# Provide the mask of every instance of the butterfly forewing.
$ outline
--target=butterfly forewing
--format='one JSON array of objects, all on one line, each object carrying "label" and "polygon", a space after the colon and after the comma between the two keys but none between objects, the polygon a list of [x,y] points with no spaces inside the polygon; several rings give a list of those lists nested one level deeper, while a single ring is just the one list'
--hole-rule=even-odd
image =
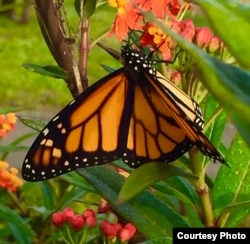
[{"label": "butterfly forewing", "polygon": [[22,172],[24,179],[32,181],[47,179],[73,170],[79,167],[83,167],[110,162],[121,157],[120,149],[125,142],[118,140],[120,128],[122,125],[125,135],[127,130],[121,123],[125,108],[126,88],[125,76],[120,71],[116,71],[112,76],[108,76],[101,80],[78,97],[68,105],[51,120],[35,141],[27,155],[23,165]]}]

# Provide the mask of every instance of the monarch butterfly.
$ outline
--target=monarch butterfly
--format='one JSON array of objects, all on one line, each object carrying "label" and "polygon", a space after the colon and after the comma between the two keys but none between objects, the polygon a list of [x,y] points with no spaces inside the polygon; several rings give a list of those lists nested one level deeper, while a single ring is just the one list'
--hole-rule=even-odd
[{"label": "monarch butterfly", "polygon": [[221,155],[201,131],[204,123],[198,104],[190,97],[164,77],[155,67],[155,62],[140,51],[134,49],[127,44],[122,47],[121,54],[124,60],[124,66],[103,78],[90,87],[69,104],[50,121],[37,138],[27,154],[22,169],[23,179],[30,181],[46,180],[79,168],[107,163],[122,158],[124,162],[133,168],[150,161],[170,162],[178,158],[195,145],[201,152],[209,157],[214,161],[225,162]]}]

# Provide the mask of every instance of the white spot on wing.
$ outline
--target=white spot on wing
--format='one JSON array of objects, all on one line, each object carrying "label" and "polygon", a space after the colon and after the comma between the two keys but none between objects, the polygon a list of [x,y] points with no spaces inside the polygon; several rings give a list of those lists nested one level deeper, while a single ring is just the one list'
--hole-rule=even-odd
[{"label": "white spot on wing", "polygon": [[52,121],[56,121],[59,117],[59,115],[55,116],[52,120]]},{"label": "white spot on wing", "polygon": [[46,127],[43,131],[44,136],[45,136],[49,133],[49,129],[47,128]]}]

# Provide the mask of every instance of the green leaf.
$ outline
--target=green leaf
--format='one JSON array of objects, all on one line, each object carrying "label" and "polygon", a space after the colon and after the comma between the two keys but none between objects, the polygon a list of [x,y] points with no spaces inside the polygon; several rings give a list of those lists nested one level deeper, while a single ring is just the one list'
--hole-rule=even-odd
[{"label": "green leaf", "polygon": [[237,59],[238,62],[246,67],[250,66],[250,52],[249,33],[245,30],[250,30],[250,24],[249,19],[250,17],[249,12],[250,8],[249,4],[240,3],[239,1],[229,1],[221,0],[223,1],[205,0],[195,0],[194,2],[198,4],[204,11],[205,15],[209,18],[210,23],[213,28],[223,41],[231,52]]},{"label": "green leaf", "polygon": [[103,69],[109,73],[111,73],[115,71],[115,69],[108,66],[104,64],[100,64],[100,65]]},{"label": "green leaf", "polygon": [[200,215],[198,211],[191,206],[187,204],[185,204],[185,202],[183,207],[185,211],[186,217],[189,221],[190,225],[193,227],[198,227],[202,228],[204,227],[204,223],[202,223],[202,218],[201,220]]},{"label": "green leaf", "polygon": [[[204,119],[209,123],[209,128],[207,129],[205,128],[205,130],[206,134],[210,141],[212,141],[215,146],[218,147],[221,142],[222,135],[224,131],[225,127],[227,121],[226,114],[219,105],[217,100],[211,95],[209,94],[206,99],[206,103],[204,115]],[[206,125],[205,127],[207,127],[207,123]]]},{"label": "green leaf", "polygon": [[74,172],[67,173],[69,174],[60,175],[60,178],[68,183],[68,184],[76,186],[89,192],[97,193],[96,192],[96,191],[86,180],[84,181],[82,177],[77,174],[77,173],[73,171]]},{"label": "green leaf", "polygon": [[250,146],[250,98],[249,94],[250,88],[250,82],[245,82],[250,80],[250,72],[246,71],[241,68],[227,64],[209,55],[193,44],[189,42],[166,26],[160,21],[155,18],[152,14],[148,13],[149,14],[144,14],[145,18],[155,23],[164,31],[175,40],[178,42],[179,46],[193,56],[200,68],[202,77],[202,81],[204,84],[221,104],[230,116],[240,133],[248,143]]},{"label": "green leaf", "polygon": [[6,153],[13,152],[21,151],[25,151],[27,150],[27,146],[13,146],[4,145],[0,146],[0,152]]},{"label": "green leaf", "polygon": [[[229,149],[229,154],[227,160],[230,164],[231,168],[225,167],[221,167],[217,175],[212,193],[213,199],[213,204],[215,209],[215,213],[218,217],[221,214],[225,207],[229,207],[230,205],[240,203],[249,200],[250,190],[250,149],[238,134],[233,140],[231,145]],[[243,215],[243,217],[250,213],[250,208],[246,209],[242,209],[237,211],[238,215]],[[222,226],[226,225],[229,217],[227,214],[225,218],[220,220],[222,225]],[[231,220],[231,224],[233,222],[236,223]]]},{"label": "green leaf", "polygon": [[14,225],[19,231],[23,236],[29,237],[33,236],[34,233],[32,231],[29,227],[24,219],[19,216],[15,211],[5,206],[1,205],[0,206],[0,217],[1,221],[5,221]]},{"label": "green leaf", "polygon": [[55,193],[53,189],[53,187],[49,181],[41,181],[43,182],[38,182],[39,185],[41,190],[43,200],[44,200],[43,206],[47,209],[52,210],[54,206],[54,200],[55,202],[54,196],[55,198]]},{"label": "green leaf", "polygon": [[25,235],[24,236],[22,232],[20,232],[20,231],[14,224],[9,222],[8,225],[11,231],[11,232],[18,244],[30,244],[30,240],[29,236]]},{"label": "green leaf", "polygon": [[[230,226],[235,227],[239,222],[240,221],[249,214],[250,202],[250,201],[244,201],[242,202],[229,205],[222,210],[220,215],[218,218],[218,222],[224,222],[225,219],[227,219],[227,215],[230,214],[231,214],[230,218],[228,219],[227,226]],[[239,210],[241,211],[236,211]]]},{"label": "green leaf", "polygon": [[61,68],[57,66],[53,65],[46,65],[44,66],[33,64],[28,63],[24,63],[22,66],[27,69],[36,73],[46,76],[54,78],[63,79],[65,79],[67,76],[66,72]]},{"label": "green leaf", "polygon": [[[191,183],[185,179],[185,178],[177,176],[178,177],[170,177],[164,180],[169,186],[170,187],[172,188],[173,192],[172,196],[176,196],[177,199],[190,204],[195,206],[199,206],[199,202],[198,197],[196,191],[193,186],[193,185],[189,184]],[[174,192],[178,193],[178,195],[175,195]],[[180,195],[180,199],[179,197]],[[183,199],[182,197],[183,195]]]},{"label": "green leaf", "polygon": [[21,122],[25,125],[39,132],[41,132],[44,127],[46,126],[47,122],[43,121],[44,120],[32,119],[24,117],[20,117],[20,116],[18,117]]},{"label": "green leaf", "polygon": [[[204,114],[204,119],[206,122],[204,130],[207,137],[213,144],[216,148],[221,149],[220,144],[221,146],[222,137],[225,127],[227,120],[226,114],[224,110],[220,107],[219,106],[218,101],[210,94],[208,94],[208,95],[205,102],[206,104]],[[206,163],[210,163],[210,160],[206,157],[204,155],[203,159],[206,160]],[[227,153],[225,149],[224,152],[221,152],[223,156],[223,153]]]},{"label": "green leaf", "polygon": [[125,202],[137,195],[140,192],[144,189],[158,181],[173,176],[182,176],[187,177],[193,180],[197,180],[199,178],[198,177],[190,173],[188,173],[182,170],[181,169],[171,165],[170,164],[153,162],[154,163],[148,163],[143,165],[137,169],[133,171],[125,181],[119,194],[118,202]]},{"label": "green leaf", "polygon": [[[95,12],[96,6],[97,1],[95,0],[84,0],[83,11],[83,19],[86,20],[90,18],[93,14]],[[82,1],[80,0],[75,0],[75,8],[79,16],[80,16],[81,9],[80,5]]]},{"label": "green leaf", "polygon": [[104,166],[98,166],[78,170],[79,174],[80,174],[92,184],[102,196],[104,198],[108,201],[113,210],[128,221],[133,223],[141,233],[142,233],[148,238],[170,237],[172,232],[171,229],[173,227],[190,227],[188,223],[184,220],[182,216],[172,209],[151,193],[149,191],[145,190],[134,198],[128,202],[121,204],[117,203],[118,194],[124,181],[123,177],[112,170]]}]

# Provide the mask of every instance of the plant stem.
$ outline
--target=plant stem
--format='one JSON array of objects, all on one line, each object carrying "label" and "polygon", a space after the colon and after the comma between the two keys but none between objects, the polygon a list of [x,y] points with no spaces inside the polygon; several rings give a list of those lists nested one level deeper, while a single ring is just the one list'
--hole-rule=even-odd
[{"label": "plant stem", "polygon": [[190,155],[191,167],[192,173],[198,176],[199,177],[198,181],[195,181],[194,184],[200,200],[203,216],[203,221],[205,225],[205,227],[214,227],[214,216],[211,199],[210,199],[208,186],[207,185],[205,181],[205,171],[201,162],[199,153],[198,149],[195,147],[190,150],[189,155]]}]

